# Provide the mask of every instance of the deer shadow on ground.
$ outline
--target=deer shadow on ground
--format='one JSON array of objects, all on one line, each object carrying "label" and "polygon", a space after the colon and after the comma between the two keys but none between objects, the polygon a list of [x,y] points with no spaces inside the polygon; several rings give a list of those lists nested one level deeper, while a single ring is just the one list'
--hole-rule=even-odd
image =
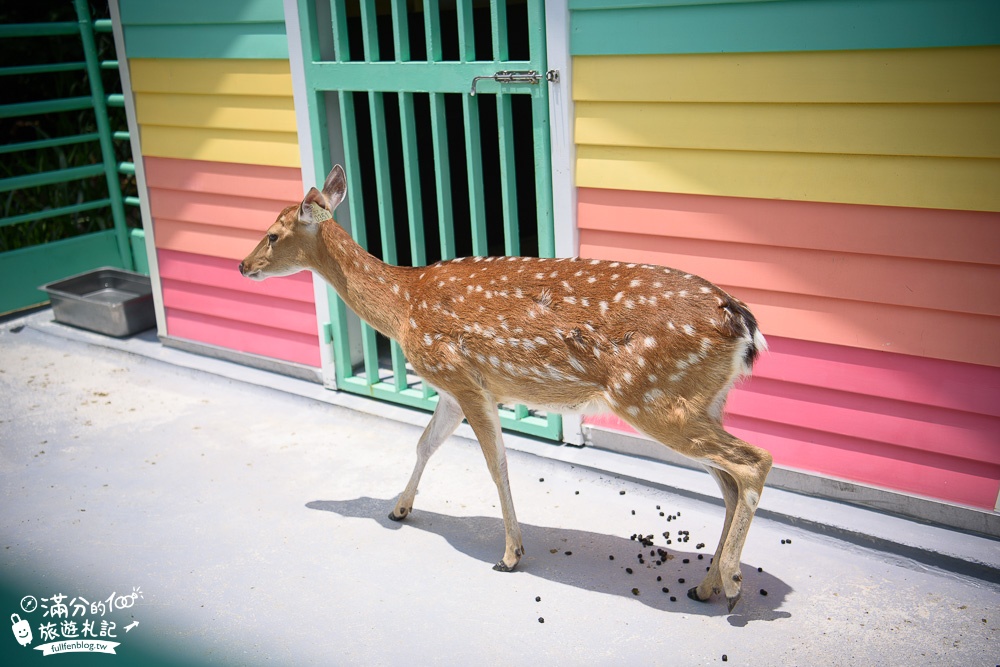
[{"label": "deer shadow on ground", "polygon": [[[707,603],[689,600],[687,590],[702,580],[712,554],[702,550],[682,551],[675,545],[665,546],[662,539],[656,539],[653,546],[643,546],[640,542],[627,538],[573,529],[538,526],[521,522],[521,526],[526,552],[516,570],[556,582],[595,592],[632,598],[661,611],[708,616],[726,614],[725,597],[717,596]],[[318,500],[305,504],[310,509],[330,512],[349,518],[371,519],[385,529],[396,530],[407,528],[425,531],[442,537],[456,550],[484,563],[484,571],[494,564],[503,551],[504,527],[501,519],[481,516],[458,517],[418,509],[400,523],[387,518],[396,500],[362,497],[349,500]],[[742,600],[728,619],[731,626],[742,627],[753,621],[771,621],[790,618],[792,614],[778,610],[792,589],[780,579],[749,564],[741,563],[741,570],[744,576]],[[666,560],[657,551],[661,549],[667,551]],[[641,553],[645,563],[638,562]]]}]

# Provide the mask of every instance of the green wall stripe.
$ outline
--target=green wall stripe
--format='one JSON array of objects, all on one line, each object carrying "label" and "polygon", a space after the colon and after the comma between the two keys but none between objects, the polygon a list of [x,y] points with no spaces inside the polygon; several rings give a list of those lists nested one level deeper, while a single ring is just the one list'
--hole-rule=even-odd
[{"label": "green wall stripe", "polygon": [[119,0],[121,20],[123,25],[180,25],[224,23],[253,23],[284,22],[283,3],[279,0]]},{"label": "green wall stripe", "polygon": [[722,4],[667,1],[655,6],[622,9],[617,3],[602,2],[606,9],[588,9],[599,4],[592,0],[571,2],[570,47],[572,55],[610,55],[809,51],[1000,45],[1000,2],[993,0],[797,0],[739,2]]},{"label": "green wall stripe", "polygon": [[288,59],[288,52],[282,0],[120,0],[121,17],[128,54],[130,58],[185,58]]},{"label": "green wall stripe", "polygon": [[125,26],[124,31],[127,52],[130,58],[150,58],[225,59],[289,59],[285,27],[283,23],[189,25]]}]

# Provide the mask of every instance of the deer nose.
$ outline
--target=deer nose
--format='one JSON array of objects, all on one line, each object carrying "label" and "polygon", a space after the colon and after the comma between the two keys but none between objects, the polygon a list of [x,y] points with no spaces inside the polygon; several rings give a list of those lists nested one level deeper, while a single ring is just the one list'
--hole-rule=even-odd
[{"label": "deer nose", "polygon": [[239,270],[241,274],[241,275],[245,276],[246,274],[244,263],[242,260],[239,264]]}]

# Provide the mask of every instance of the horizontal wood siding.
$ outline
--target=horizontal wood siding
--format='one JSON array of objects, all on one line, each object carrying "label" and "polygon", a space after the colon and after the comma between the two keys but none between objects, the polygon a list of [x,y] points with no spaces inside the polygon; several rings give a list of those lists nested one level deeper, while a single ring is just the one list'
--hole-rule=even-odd
[{"label": "horizontal wood siding", "polygon": [[282,1],[276,0],[120,0],[120,12],[127,52],[131,58],[264,58],[288,60],[288,53]]},{"label": "horizontal wood siding", "polygon": [[570,37],[572,52],[579,55],[601,54],[809,51],[986,45],[1000,43],[1000,3],[991,0],[807,0],[712,2],[685,0],[658,0],[654,2],[613,2],[606,0],[569,0],[572,17]]},{"label": "horizontal wood siding", "polygon": [[251,251],[282,208],[301,197],[301,175],[299,169],[198,161],[146,158],[146,177],[155,232],[168,335],[316,367],[320,364],[318,332],[311,276],[308,272],[258,283],[242,278],[236,264]]},{"label": "horizontal wood siding", "polygon": [[[752,381],[732,393],[727,423],[736,434],[770,449],[780,465],[992,510],[1000,485],[1000,223],[1000,24],[1000,4],[984,0],[945,2],[899,0],[631,0],[570,0],[581,256],[663,264],[700,274],[750,303],[773,349],[761,359]],[[600,416],[587,422],[626,429],[613,417]]]},{"label": "horizontal wood siding", "polygon": [[136,60],[131,63],[137,118],[140,125],[143,153],[149,156],[287,167],[298,167],[300,163],[290,73],[287,61],[248,60],[203,61],[199,60],[164,61],[160,60]]},{"label": "horizontal wood siding", "polygon": [[578,105],[576,125],[578,186],[793,200],[992,211],[1000,210],[1000,104],[1000,51],[1000,47],[848,52],[575,57],[574,62],[574,96]]},{"label": "horizontal wood siding", "polygon": [[168,336],[317,367],[321,362],[311,274],[305,273],[257,284],[240,276],[237,263],[252,250],[281,210],[303,196],[283,0],[119,0],[154,232]]}]

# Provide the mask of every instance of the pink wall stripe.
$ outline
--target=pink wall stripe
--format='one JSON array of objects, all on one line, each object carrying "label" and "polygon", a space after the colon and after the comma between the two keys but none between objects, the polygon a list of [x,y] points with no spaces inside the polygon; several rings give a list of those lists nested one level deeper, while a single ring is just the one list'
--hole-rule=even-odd
[{"label": "pink wall stripe", "polygon": [[300,200],[303,193],[300,169],[161,158],[146,158],[146,169],[168,335],[175,337],[316,367],[320,365],[320,348],[311,274],[307,272],[259,283],[241,277],[237,263],[253,249],[284,207]]},{"label": "pink wall stripe", "polygon": [[221,194],[237,197],[247,197],[257,199],[279,200],[288,205],[300,200],[304,194],[300,169],[283,167],[149,157],[144,157],[147,182],[150,187],[175,191]]},{"label": "pink wall stripe", "polygon": [[300,334],[256,324],[234,321],[168,307],[166,311],[168,333],[172,336],[272,358],[317,367],[321,364],[317,337]]},{"label": "pink wall stripe", "polygon": [[161,277],[189,283],[201,283],[232,291],[302,302],[311,306],[314,302],[312,278],[310,272],[301,272],[292,276],[258,282],[246,279],[238,272],[238,263],[224,258],[180,252],[160,248],[157,254]]}]

